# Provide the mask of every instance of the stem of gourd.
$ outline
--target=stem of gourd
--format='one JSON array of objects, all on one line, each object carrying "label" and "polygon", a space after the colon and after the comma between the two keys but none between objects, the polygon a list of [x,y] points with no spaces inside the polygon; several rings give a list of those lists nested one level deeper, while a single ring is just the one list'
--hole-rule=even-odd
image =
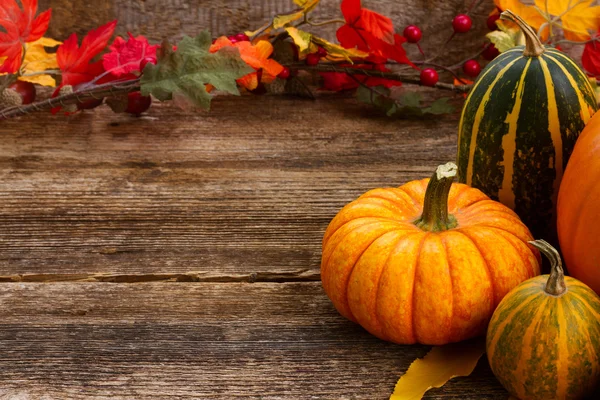
[{"label": "stem of gourd", "polygon": [[451,229],[457,226],[457,222],[455,217],[448,213],[448,200],[449,194],[454,178],[457,173],[457,167],[453,162],[438,166],[438,167],[429,182],[426,191],[424,199],[423,211],[421,217],[414,222],[416,226],[426,231],[437,232]]},{"label": "stem of gourd", "polygon": [[526,43],[525,49],[523,55],[527,57],[537,57],[544,53],[545,48],[536,33],[534,29],[529,26],[521,17],[509,10],[506,10],[500,14],[500,19],[512,21],[512,22],[517,24],[523,33],[525,37]]},{"label": "stem of gourd", "polygon": [[562,261],[558,252],[558,251],[547,242],[541,239],[528,242],[542,252],[551,262],[551,272],[545,287],[545,292],[554,296],[560,296],[566,291],[566,287],[564,277],[564,271],[562,265]]}]

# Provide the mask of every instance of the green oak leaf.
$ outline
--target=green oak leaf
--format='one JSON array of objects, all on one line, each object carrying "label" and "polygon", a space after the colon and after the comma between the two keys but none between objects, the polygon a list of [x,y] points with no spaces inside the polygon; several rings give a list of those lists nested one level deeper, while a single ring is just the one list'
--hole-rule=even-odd
[{"label": "green oak leaf", "polygon": [[208,31],[204,31],[195,37],[184,36],[177,46],[177,50],[173,51],[172,46],[167,42],[162,44],[158,57],[158,61],[156,65],[149,63],[145,68],[140,82],[142,95],[147,95],[151,94],[161,101],[173,99],[174,96],[183,97],[185,101],[202,108],[209,109],[212,96],[206,91],[206,84],[210,84],[218,90],[236,95],[240,94],[235,80],[255,71],[241,59],[238,49],[231,47],[225,47],[214,53],[208,52],[212,41]]}]

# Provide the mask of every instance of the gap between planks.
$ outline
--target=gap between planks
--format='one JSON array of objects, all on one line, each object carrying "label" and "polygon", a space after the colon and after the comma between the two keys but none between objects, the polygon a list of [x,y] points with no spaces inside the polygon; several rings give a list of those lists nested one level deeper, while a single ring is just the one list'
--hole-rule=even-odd
[{"label": "gap between planks", "polygon": [[253,283],[280,283],[303,282],[316,282],[321,280],[319,270],[309,269],[281,272],[274,271],[266,272],[253,272],[246,274],[219,274],[203,272],[171,273],[136,274],[99,273],[79,274],[24,274],[0,275],[0,283],[13,283],[34,282],[45,283],[68,282],[90,282],[123,283],[168,282],[179,282],[236,283],[242,282]]}]

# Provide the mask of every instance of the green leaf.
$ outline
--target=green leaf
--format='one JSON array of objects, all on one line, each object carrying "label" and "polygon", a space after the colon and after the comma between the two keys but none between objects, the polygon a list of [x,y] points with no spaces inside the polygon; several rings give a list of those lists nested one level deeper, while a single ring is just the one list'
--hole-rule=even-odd
[{"label": "green leaf", "polygon": [[369,88],[362,85],[358,87],[356,94],[358,100],[364,103],[372,105],[383,111],[389,116],[393,115],[397,112],[398,106],[396,102],[390,96],[391,90],[383,86],[378,86],[371,88]]},{"label": "green leaf", "polygon": [[245,63],[240,57],[238,50],[232,47],[225,47],[214,53],[210,53],[211,35],[205,31],[193,38],[184,36],[177,46],[177,51],[173,51],[171,44],[163,43],[156,66],[149,63],[144,70],[141,80],[141,90],[143,95],[151,94],[161,101],[170,100],[173,96],[182,97],[193,105],[206,109],[210,108],[211,95],[206,91],[206,84],[210,84],[218,90],[224,91],[239,96],[236,80],[255,70]]},{"label": "green leaf", "polygon": [[447,102],[451,99],[446,97],[444,98],[440,98],[433,102],[430,106],[425,108],[422,112],[436,115],[447,114],[454,112],[454,107]]},{"label": "green leaf", "polygon": [[419,93],[415,92],[406,92],[401,95],[399,99],[399,103],[403,105],[405,107],[409,107],[420,108],[420,105],[422,97]]},{"label": "green leaf", "polygon": [[374,106],[387,114],[385,115],[398,117],[405,116],[413,116],[420,117],[427,114],[437,115],[450,113],[454,111],[454,107],[448,103],[449,98],[442,98],[438,99],[428,106],[421,105],[422,98],[421,94],[417,92],[405,92],[396,99],[391,97],[391,90],[383,86],[377,86],[372,88],[368,88],[361,85],[357,90],[357,99],[362,102]]}]

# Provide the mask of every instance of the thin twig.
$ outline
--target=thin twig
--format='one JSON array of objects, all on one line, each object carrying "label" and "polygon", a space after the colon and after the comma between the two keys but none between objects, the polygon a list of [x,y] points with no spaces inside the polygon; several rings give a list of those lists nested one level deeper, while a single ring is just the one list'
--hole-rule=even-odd
[{"label": "thin twig", "polygon": [[93,88],[75,92],[22,106],[18,106],[10,107],[0,111],[0,120],[23,115],[34,111],[38,111],[50,109],[71,104],[76,104],[89,99],[107,97],[140,90],[139,78],[118,83],[112,82],[96,86]]},{"label": "thin twig", "polygon": [[[402,75],[392,72],[388,72],[348,67],[327,63],[324,63],[313,66],[309,66],[305,64],[293,64],[287,66],[292,70],[305,70],[319,72],[336,72],[345,73],[349,75],[365,75],[371,77],[376,77],[398,81],[411,84],[421,84],[420,79],[416,77]],[[458,92],[468,92],[473,85],[455,85],[447,83],[437,82],[434,87],[441,89],[450,90]]]},{"label": "thin twig", "polygon": [[494,44],[492,43],[488,43],[487,45],[483,47],[480,51],[470,57],[463,60],[455,64],[448,67],[450,69],[455,69],[463,66],[467,61],[472,59],[476,59],[481,55],[490,47]]},{"label": "thin twig", "polygon": [[331,24],[345,24],[346,22],[345,20],[341,19],[336,19],[328,20],[320,22],[314,22],[308,19],[305,19],[305,21],[308,25],[317,27],[319,26],[323,26]]}]

